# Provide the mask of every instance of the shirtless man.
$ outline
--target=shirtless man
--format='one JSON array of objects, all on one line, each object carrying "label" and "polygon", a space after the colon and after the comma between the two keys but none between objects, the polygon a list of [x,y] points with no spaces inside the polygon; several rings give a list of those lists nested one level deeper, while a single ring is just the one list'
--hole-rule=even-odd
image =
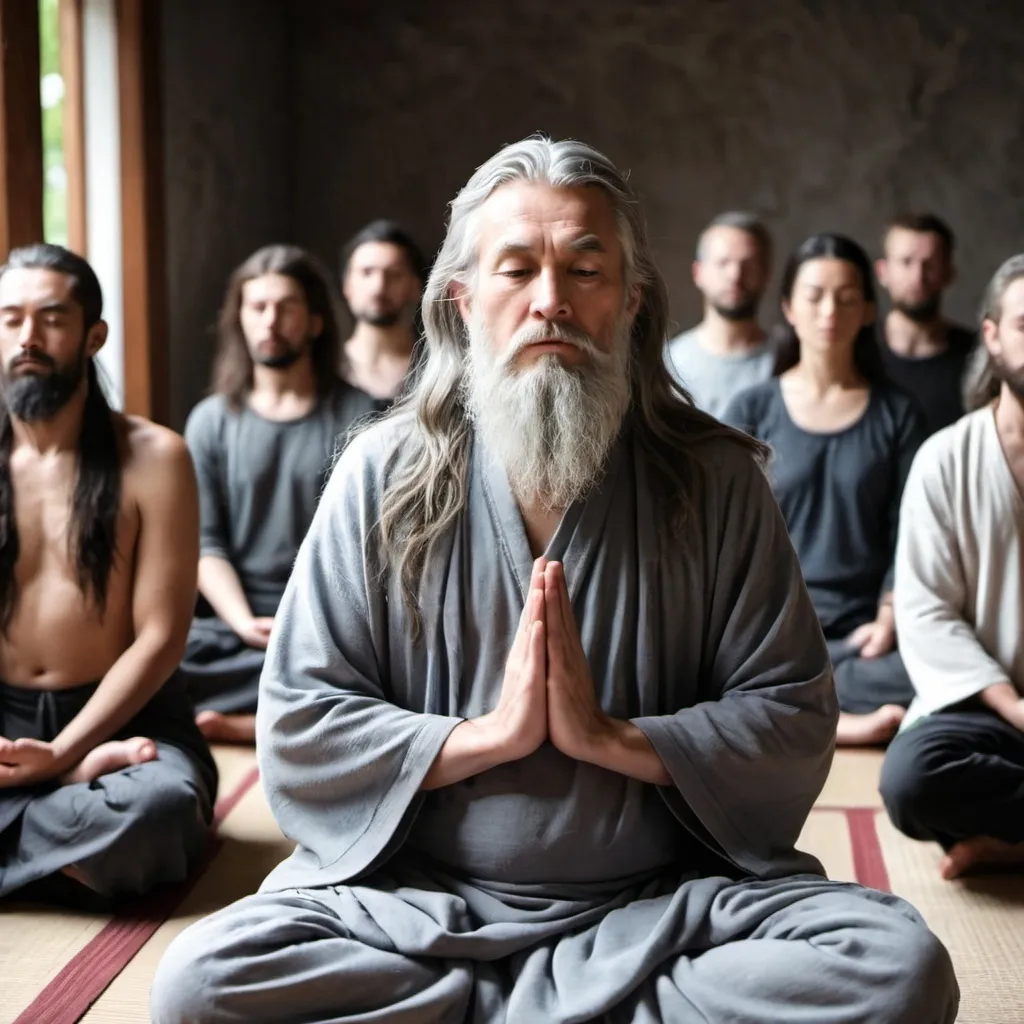
[{"label": "shirtless man", "polygon": [[174,671],[181,657],[195,599],[198,552],[198,505],[192,463],[182,440],[169,430],[110,410],[99,384],[94,358],[107,338],[99,281],[85,260],[55,245],[34,245],[12,251],[0,274],[0,694],[0,897],[15,891],[51,899],[125,896],[184,878],[204,850],[217,782],[216,770]]},{"label": "shirtless man", "polygon": [[390,405],[402,388],[414,363],[417,334],[414,321],[426,275],[426,265],[418,246],[400,226],[388,220],[376,220],[367,225],[343,247],[341,261],[341,284],[344,297],[354,321],[354,331],[345,344],[346,378],[352,385],[370,395],[383,407]]}]

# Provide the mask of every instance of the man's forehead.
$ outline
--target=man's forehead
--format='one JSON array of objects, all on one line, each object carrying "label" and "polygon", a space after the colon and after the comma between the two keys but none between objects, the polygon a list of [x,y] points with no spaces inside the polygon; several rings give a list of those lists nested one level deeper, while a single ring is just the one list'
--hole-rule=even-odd
[{"label": "man's forehead", "polygon": [[303,298],[303,291],[300,284],[289,276],[271,273],[259,276],[246,281],[243,286],[243,293],[247,299],[265,298],[280,298],[292,296]]},{"label": "man's forehead", "polygon": [[904,252],[921,252],[926,253],[941,252],[943,248],[943,242],[939,235],[933,232],[917,231],[909,228],[895,227],[889,230],[886,240],[886,247],[889,252],[899,251]]},{"label": "man's forehead", "polygon": [[586,236],[595,236],[609,251],[618,247],[614,210],[610,197],[601,189],[594,187],[552,187],[538,184],[516,183],[497,188],[480,208],[481,240],[487,247],[539,242],[547,234],[557,241],[568,244]]},{"label": "man's forehead", "polygon": [[706,232],[702,247],[707,254],[718,255],[738,254],[743,255],[760,255],[760,247],[758,241],[748,232],[740,228],[727,225],[717,225]]},{"label": "man's forehead", "polygon": [[1024,278],[1017,278],[1007,286],[1001,305],[1003,314],[1015,318],[1024,315]]},{"label": "man's forehead", "polygon": [[43,268],[14,268],[6,271],[0,278],[0,306],[21,305],[41,305],[47,303],[66,303],[73,288],[73,280],[64,273]]},{"label": "man's forehead", "polygon": [[364,267],[383,266],[389,266],[411,267],[406,253],[401,246],[394,243],[382,241],[367,241],[357,247],[353,253],[350,262],[350,266]]}]

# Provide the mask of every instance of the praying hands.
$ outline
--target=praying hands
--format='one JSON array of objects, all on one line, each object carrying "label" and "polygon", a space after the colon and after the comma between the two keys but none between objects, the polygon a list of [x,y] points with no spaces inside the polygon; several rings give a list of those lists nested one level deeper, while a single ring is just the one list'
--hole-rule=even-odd
[{"label": "praying hands", "polygon": [[460,723],[449,736],[420,786],[427,791],[446,786],[500,765],[530,756],[547,740],[569,758],[597,765],[652,784],[667,785],[672,782],[662,761],[641,729],[632,723],[610,717],[600,707],[571,606],[562,564],[540,558],[534,563],[530,587],[506,666],[500,698],[493,712]]}]

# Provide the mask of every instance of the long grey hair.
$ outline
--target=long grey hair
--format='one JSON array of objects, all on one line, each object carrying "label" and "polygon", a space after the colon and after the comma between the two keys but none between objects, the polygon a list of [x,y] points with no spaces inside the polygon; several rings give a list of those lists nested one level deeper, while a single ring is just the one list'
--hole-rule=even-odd
[{"label": "long grey hair", "polygon": [[462,385],[467,371],[469,336],[452,293],[453,284],[472,289],[477,257],[477,213],[492,193],[502,185],[520,181],[556,187],[595,187],[606,191],[614,205],[623,257],[626,289],[639,287],[642,299],[631,329],[631,417],[635,438],[647,452],[669,497],[676,498],[673,521],[681,527],[693,510],[694,478],[701,468],[697,445],[715,436],[729,436],[763,463],[767,451],[755,440],[734,431],[696,409],[665,367],[663,353],[668,324],[668,301],[666,287],[652,259],[645,223],[635,195],[623,175],[603,154],[577,141],[557,141],[538,136],[507,146],[480,167],[452,203],[447,234],[433,266],[423,297],[423,321],[427,356],[416,385],[389,415],[408,423],[395,454],[378,526],[386,562],[399,575],[403,598],[417,636],[422,623],[417,596],[425,562],[433,543],[445,533],[467,502],[468,461],[473,428]]},{"label": "long grey hair", "polygon": [[[973,354],[964,379],[964,404],[967,411],[974,411],[988,404],[998,396],[1001,388],[1001,379],[997,367],[982,338]],[[1009,258],[999,267],[985,290],[980,311],[981,327],[987,319],[997,324],[1001,316],[1003,297],[1014,280],[1024,277],[1024,254],[1018,254]]]}]

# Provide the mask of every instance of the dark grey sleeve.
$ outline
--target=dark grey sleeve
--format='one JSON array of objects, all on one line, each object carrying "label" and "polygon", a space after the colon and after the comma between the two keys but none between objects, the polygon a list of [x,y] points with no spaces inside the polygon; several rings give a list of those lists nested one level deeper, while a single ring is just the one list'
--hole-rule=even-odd
[{"label": "dark grey sleeve", "polygon": [[197,478],[200,512],[200,556],[214,556],[230,561],[230,538],[228,524],[228,504],[224,471],[223,432],[223,414],[213,403],[203,402],[193,410],[185,426],[184,437],[194,463]]},{"label": "dark grey sleeve", "polygon": [[751,436],[761,439],[760,432],[760,415],[754,393],[748,389],[738,393],[729,401],[719,418],[722,422]]},{"label": "dark grey sleeve", "polygon": [[890,557],[890,564],[884,579],[880,597],[892,592],[895,578],[895,558],[901,505],[905,486],[916,454],[927,437],[926,421],[916,406],[907,402],[897,426],[895,467],[896,479],[890,502],[888,518],[888,537]]}]

